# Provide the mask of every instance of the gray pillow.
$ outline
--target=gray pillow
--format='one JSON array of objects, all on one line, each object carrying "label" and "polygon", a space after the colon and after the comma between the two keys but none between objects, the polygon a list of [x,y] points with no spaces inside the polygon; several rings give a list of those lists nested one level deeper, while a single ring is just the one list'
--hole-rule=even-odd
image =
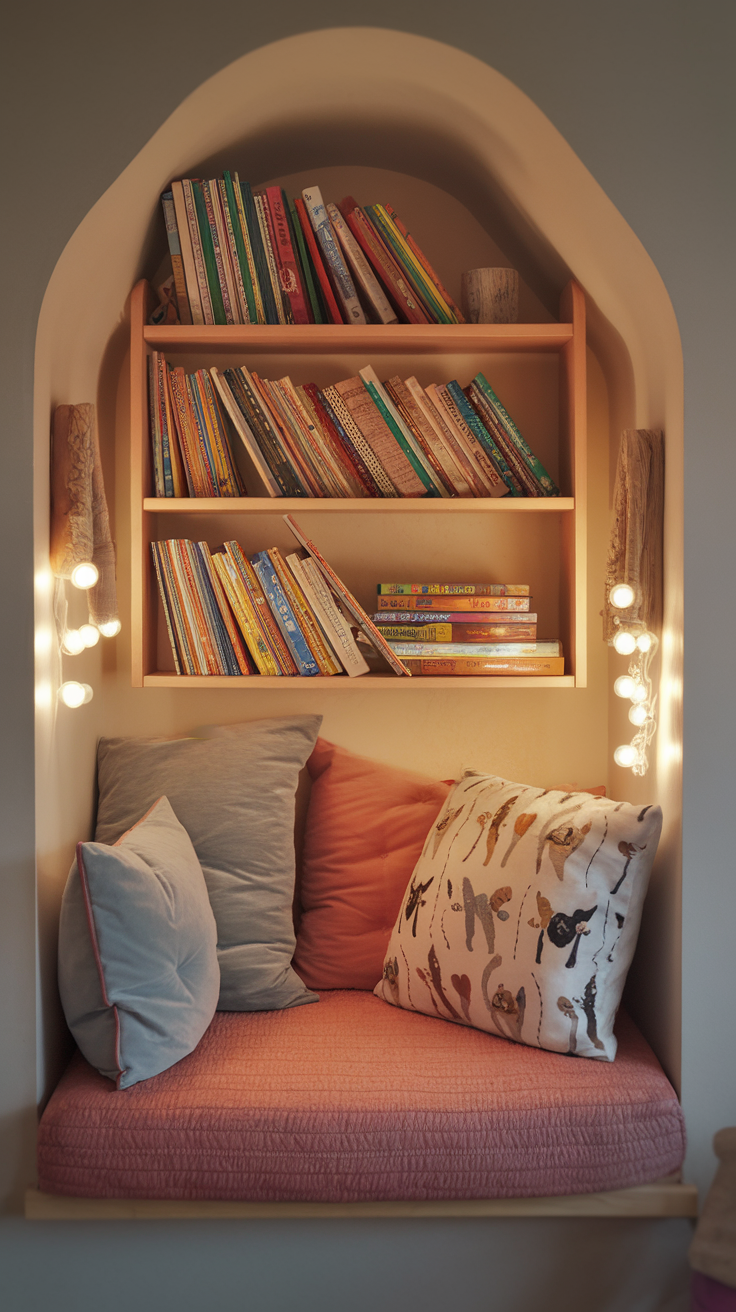
[{"label": "gray pillow", "polygon": [[290,965],[295,948],[292,911],[295,877],[294,829],[295,795],[300,770],[313,750],[322,716],[304,715],[286,719],[261,720],[207,731],[207,737],[167,740],[117,738],[101,740],[98,752],[99,800],[96,839],[112,843],[160,794],[165,794],[190,837],[202,867],[217,928],[221,988],[218,1006],[221,1010],[252,1011],[283,1008],[317,1000],[317,995],[307,990]]},{"label": "gray pillow", "polygon": [[59,935],[59,981],[61,997],[68,1024],[86,1060],[123,1089],[169,1068],[195,1048],[215,1013],[219,990],[216,929],[201,868],[191,841],[163,796],[114,847],[97,842],[79,843],[63,896]]}]

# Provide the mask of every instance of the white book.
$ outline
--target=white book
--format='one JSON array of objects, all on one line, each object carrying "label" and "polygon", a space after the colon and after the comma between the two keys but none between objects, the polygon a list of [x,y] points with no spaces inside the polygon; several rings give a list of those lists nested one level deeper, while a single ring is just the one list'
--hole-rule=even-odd
[{"label": "white book", "polygon": [[287,557],[287,562],[314,612],[337,659],[351,678],[367,672],[369,667],[356,644],[350,624],[337,605],[315,562],[310,559],[302,560],[296,552]]},{"label": "white book", "polygon": [[183,192],[182,181],[172,181],[171,187],[179,237],[179,241],[192,320],[192,324],[199,325],[204,324],[192,244]]},{"label": "white book", "polygon": [[347,263],[381,324],[397,323],[398,319],[365,256],[337,206],[329,202],[325,208],[337,237]]},{"label": "white book", "polygon": [[302,196],[311,224],[321,248],[335,290],[349,323],[365,324],[366,320],[356,293],[355,287],[340,250],[319,188],[315,186],[310,188],[303,189]]}]

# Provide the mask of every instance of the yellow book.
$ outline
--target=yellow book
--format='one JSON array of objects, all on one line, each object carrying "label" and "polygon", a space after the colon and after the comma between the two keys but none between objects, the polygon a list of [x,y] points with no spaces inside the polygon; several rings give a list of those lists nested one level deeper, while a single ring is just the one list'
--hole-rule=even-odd
[{"label": "yellow book", "polygon": [[211,555],[212,563],[238,623],[248,648],[261,675],[280,675],[281,671],[268,645],[263,637],[250,599],[237,574],[235,567],[226,555],[219,553]]},{"label": "yellow book", "polygon": [[334,675],[342,672],[342,668],[325,641],[318,623],[295,577],[287,567],[278,549],[272,547],[267,553],[276,571],[288,601],[302,630],[305,640],[317,663],[322,675]]}]

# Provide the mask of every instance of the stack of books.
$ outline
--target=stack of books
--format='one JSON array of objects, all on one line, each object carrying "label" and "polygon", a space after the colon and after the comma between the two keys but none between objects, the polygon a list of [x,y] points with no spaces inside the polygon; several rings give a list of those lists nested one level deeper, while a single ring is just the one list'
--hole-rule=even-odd
[{"label": "stack of books", "polygon": [[409,673],[369,617],[290,515],[284,517],[302,550],[283,557],[276,547],[248,557],[236,540],[227,542],[213,554],[206,543],[174,538],[150,543],[176,673],[187,675],[335,676],[343,673],[354,677],[365,673],[369,667],[355,641],[354,628],[385,658],[395,674]]},{"label": "stack of books", "polygon": [[530,586],[525,584],[477,583],[386,583],[378,585],[377,611],[372,618],[381,634],[412,675],[431,676],[564,675],[564,658],[559,640],[537,641],[537,615],[530,610]]},{"label": "stack of books", "polygon": [[464,322],[462,314],[395,210],[388,203],[360,207],[352,197],[325,205],[319,187],[311,186],[290,202],[282,188],[273,185],[260,192],[227,171],[222,178],[175,180],[161,198],[169,245],[180,322],[186,324],[428,323],[450,324]]},{"label": "stack of books", "polygon": [[560,491],[524,439],[483,373],[479,372],[465,389],[455,380],[422,388],[416,378],[395,376],[382,383],[370,365],[355,375],[320,389],[314,382],[296,386],[288,376],[271,382],[244,367],[202,370],[190,377],[154,352],[150,358],[151,431],[157,496],[184,496],[182,467],[190,496],[239,495],[242,484],[231,457],[228,427],[239,437],[251,462],[252,472],[268,495],[317,498],[558,496]]}]

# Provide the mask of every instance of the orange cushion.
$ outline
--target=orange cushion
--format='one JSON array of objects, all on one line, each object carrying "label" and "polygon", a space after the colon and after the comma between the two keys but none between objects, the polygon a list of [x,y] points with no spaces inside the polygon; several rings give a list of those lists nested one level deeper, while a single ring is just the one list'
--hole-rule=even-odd
[{"label": "orange cushion", "polygon": [[450,786],[422,775],[362,757],[319,738],[307,766],[313,782],[304,842],[301,887],[301,915],[293,966],[306,985],[311,989],[372,989],[381,977],[387,944],[409,880],[431,827],[445,801]]}]

